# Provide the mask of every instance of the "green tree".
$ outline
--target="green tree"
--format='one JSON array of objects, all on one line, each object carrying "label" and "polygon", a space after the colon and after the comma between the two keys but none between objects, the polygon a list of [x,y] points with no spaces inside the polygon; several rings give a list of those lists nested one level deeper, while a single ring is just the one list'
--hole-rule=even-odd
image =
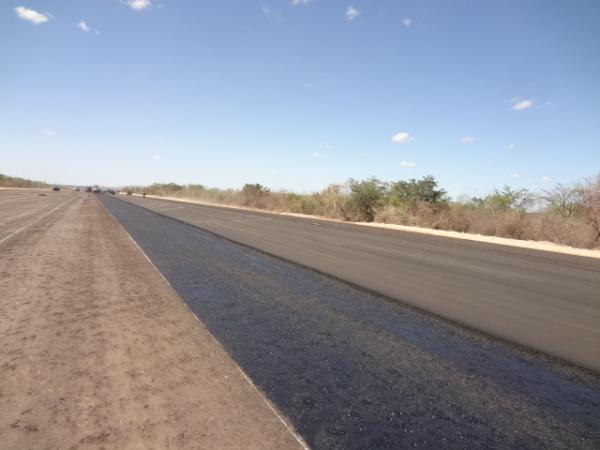
[{"label": "green tree", "polygon": [[388,199],[393,206],[412,207],[419,203],[427,203],[431,205],[435,205],[446,204],[448,200],[444,189],[439,188],[438,183],[432,175],[423,177],[421,180],[411,179],[408,181],[400,180],[392,183],[389,190]]},{"label": "green tree", "polygon": [[378,209],[382,206],[385,196],[387,185],[374,177],[365,180],[361,181],[350,179],[347,182],[350,192],[346,201],[345,209],[347,213],[350,211],[353,217],[360,221],[373,222]]},{"label": "green tree", "polygon": [[529,206],[533,205],[535,198],[527,189],[515,190],[505,185],[501,191],[496,190],[485,198],[485,205],[494,214],[502,211],[513,210],[524,213]]}]

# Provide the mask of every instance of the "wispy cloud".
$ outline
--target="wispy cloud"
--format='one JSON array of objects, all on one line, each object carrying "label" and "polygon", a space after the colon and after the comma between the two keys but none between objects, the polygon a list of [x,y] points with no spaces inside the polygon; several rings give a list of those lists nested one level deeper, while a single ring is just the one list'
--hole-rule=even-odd
[{"label": "wispy cloud", "polygon": [[269,7],[267,6],[263,6],[262,5],[261,10],[264,16],[270,19],[280,19],[282,18],[281,14],[275,11]]},{"label": "wispy cloud", "polygon": [[20,18],[34,24],[41,24],[47,22],[49,19],[49,15],[42,14],[34,10],[21,6],[14,8],[14,9],[19,18]]},{"label": "wispy cloud", "polygon": [[86,23],[85,21],[82,21],[77,24],[77,26],[78,28],[85,32],[89,32],[91,29]]},{"label": "wispy cloud", "polygon": [[402,22],[403,25],[408,28],[412,26],[412,19],[409,17],[405,17]]},{"label": "wispy cloud", "polygon": [[153,154],[152,159],[157,161],[161,159],[161,156],[159,155],[154,155]]},{"label": "wispy cloud", "polygon": [[512,143],[508,145],[507,148],[509,150],[514,150],[515,146],[516,145]]},{"label": "wispy cloud", "polygon": [[460,142],[466,144],[474,142],[478,139],[477,138],[473,136],[465,136],[460,139]]},{"label": "wispy cloud", "polygon": [[44,133],[49,136],[53,136],[56,135],[56,131],[50,129],[46,129],[45,131],[44,129]]},{"label": "wispy cloud", "polygon": [[547,183],[552,181],[552,178],[548,176],[543,176],[541,179],[543,183]]},{"label": "wispy cloud", "polygon": [[290,3],[291,6],[299,6],[306,5],[313,2],[313,0],[291,0]]},{"label": "wispy cloud", "polygon": [[407,143],[414,140],[414,136],[413,138],[409,133],[405,132],[398,132],[392,137],[392,141],[396,143]]},{"label": "wispy cloud", "polygon": [[534,103],[535,102],[531,99],[515,99],[515,101],[512,107],[510,108],[514,111],[519,111],[529,109],[533,107]]},{"label": "wispy cloud", "polygon": [[345,16],[345,17],[347,21],[351,21],[355,19],[360,15],[360,11],[359,11],[354,7],[351,5],[349,5],[346,11]]},{"label": "wispy cloud", "polygon": [[311,157],[315,159],[320,159],[324,156],[319,152],[313,152],[312,154],[311,152]]},{"label": "wispy cloud", "polygon": [[509,177],[515,179],[517,179],[521,177],[521,174],[518,172],[513,172],[509,174]]},{"label": "wispy cloud", "polygon": [[417,164],[415,162],[409,161],[402,161],[400,164],[401,167],[406,168],[411,168],[416,167]]},{"label": "wispy cloud", "polygon": [[143,10],[147,9],[151,7],[151,0],[128,0],[127,3],[129,7],[133,10]]}]

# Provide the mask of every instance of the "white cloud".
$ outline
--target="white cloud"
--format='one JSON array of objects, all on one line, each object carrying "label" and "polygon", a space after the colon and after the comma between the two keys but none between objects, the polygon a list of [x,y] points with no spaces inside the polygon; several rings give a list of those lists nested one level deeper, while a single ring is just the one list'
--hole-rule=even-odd
[{"label": "white cloud", "polygon": [[477,140],[477,138],[472,136],[464,136],[466,137],[462,137],[460,140],[461,143],[465,143],[466,144],[471,143]]},{"label": "white cloud", "polygon": [[82,21],[77,24],[77,26],[78,28],[85,32],[89,32],[91,30],[89,26],[87,25],[85,21]]},{"label": "white cloud", "polygon": [[525,110],[531,108],[532,108],[534,103],[532,99],[516,99],[516,101],[513,105],[511,109],[514,111],[518,111]]},{"label": "white cloud", "polygon": [[351,21],[353,20],[360,15],[360,12],[355,8],[351,5],[349,5],[346,11],[345,16],[345,17],[347,21]]},{"label": "white cloud", "polygon": [[149,8],[151,5],[151,0],[128,0],[127,3],[130,8],[134,10],[143,10]]},{"label": "white cloud", "polygon": [[547,183],[553,180],[552,179],[552,178],[548,176],[544,176],[541,178],[542,182]]},{"label": "white cloud", "polygon": [[37,25],[38,24],[44,23],[50,20],[48,16],[22,6],[14,8],[14,9],[19,18],[30,22]]},{"label": "white cloud", "polygon": [[154,160],[159,160],[161,159],[160,155],[155,155],[151,158]]},{"label": "white cloud", "polygon": [[508,150],[514,150],[515,146],[515,144],[511,144],[513,143],[510,144],[507,146]]},{"label": "white cloud", "polygon": [[45,134],[49,136],[53,136],[56,135],[56,131],[48,129],[44,131]]},{"label": "white cloud", "polygon": [[402,22],[402,24],[406,27],[411,27],[412,25],[412,19],[409,17],[405,17]]},{"label": "white cloud", "polygon": [[414,140],[414,139],[409,133],[405,132],[398,132],[392,137],[392,141],[396,143],[406,143]]},{"label": "white cloud", "polygon": [[311,155],[311,157],[316,159],[320,159],[324,156],[319,152],[313,152]]},{"label": "white cloud", "polygon": [[407,161],[402,161],[400,164],[401,167],[407,168],[411,168],[416,167],[417,164],[415,162]]},{"label": "white cloud", "polygon": [[521,177],[521,174],[517,172],[512,172],[509,176],[510,178],[517,179]]},{"label": "white cloud", "polygon": [[265,17],[276,20],[280,20],[282,18],[281,14],[271,9],[270,7],[266,6],[262,6],[261,9]]},{"label": "white cloud", "polygon": [[293,6],[297,6],[306,5],[312,2],[314,0],[291,0],[290,5]]}]

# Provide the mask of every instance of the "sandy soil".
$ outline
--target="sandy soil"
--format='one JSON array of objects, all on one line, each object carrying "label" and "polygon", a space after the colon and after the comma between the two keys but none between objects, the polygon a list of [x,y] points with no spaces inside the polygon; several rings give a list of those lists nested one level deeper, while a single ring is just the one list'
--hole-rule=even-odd
[{"label": "sandy soil", "polygon": [[[212,203],[182,198],[148,195],[146,197],[186,203],[214,206],[225,208],[246,210],[268,214],[285,215],[289,216],[344,223],[350,223],[357,225],[364,226],[424,234],[489,243],[558,253],[595,258],[600,259],[600,250],[582,249],[553,243],[544,241],[530,241],[467,233],[462,233],[454,231],[439,230],[410,226],[369,222],[346,222],[336,219],[305,214],[265,210],[246,207]],[[132,194],[138,196],[142,196],[139,194]]]},{"label": "sandy soil", "polygon": [[235,364],[144,257],[122,228],[103,208],[94,196],[83,194],[62,208],[0,245],[0,447],[8,449],[86,449],[90,448],[139,449],[275,449],[302,448],[300,444],[265,399],[244,377]]}]

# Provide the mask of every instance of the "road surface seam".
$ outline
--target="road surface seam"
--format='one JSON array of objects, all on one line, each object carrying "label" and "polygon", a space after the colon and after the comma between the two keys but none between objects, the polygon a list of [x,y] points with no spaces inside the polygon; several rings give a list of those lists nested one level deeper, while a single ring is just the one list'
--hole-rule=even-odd
[{"label": "road surface seam", "polygon": [[76,197],[68,200],[61,204],[47,213],[37,218],[28,224],[23,226],[4,238],[0,240],[0,245],[7,241],[13,237],[26,229],[35,223],[36,223],[48,216],[62,207],[68,203],[72,202]]},{"label": "road surface seam", "polygon": [[[231,357],[234,366],[253,389],[258,393],[260,397],[278,419],[301,446],[306,450],[311,450],[309,446],[277,410],[266,396],[254,383],[238,364]],[[135,246],[149,263],[151,266],[175,293],[177,292],[168,280],[156,266],[127,230],[122,225],[110,211],[100,202],[105,210],[125,233],[129,239]],[[186,302],[181,301],[193,316],[207,331],[210,337],[219,347],[224,348],[212,333],[202,322],[194,312],[189,307]]]}]

